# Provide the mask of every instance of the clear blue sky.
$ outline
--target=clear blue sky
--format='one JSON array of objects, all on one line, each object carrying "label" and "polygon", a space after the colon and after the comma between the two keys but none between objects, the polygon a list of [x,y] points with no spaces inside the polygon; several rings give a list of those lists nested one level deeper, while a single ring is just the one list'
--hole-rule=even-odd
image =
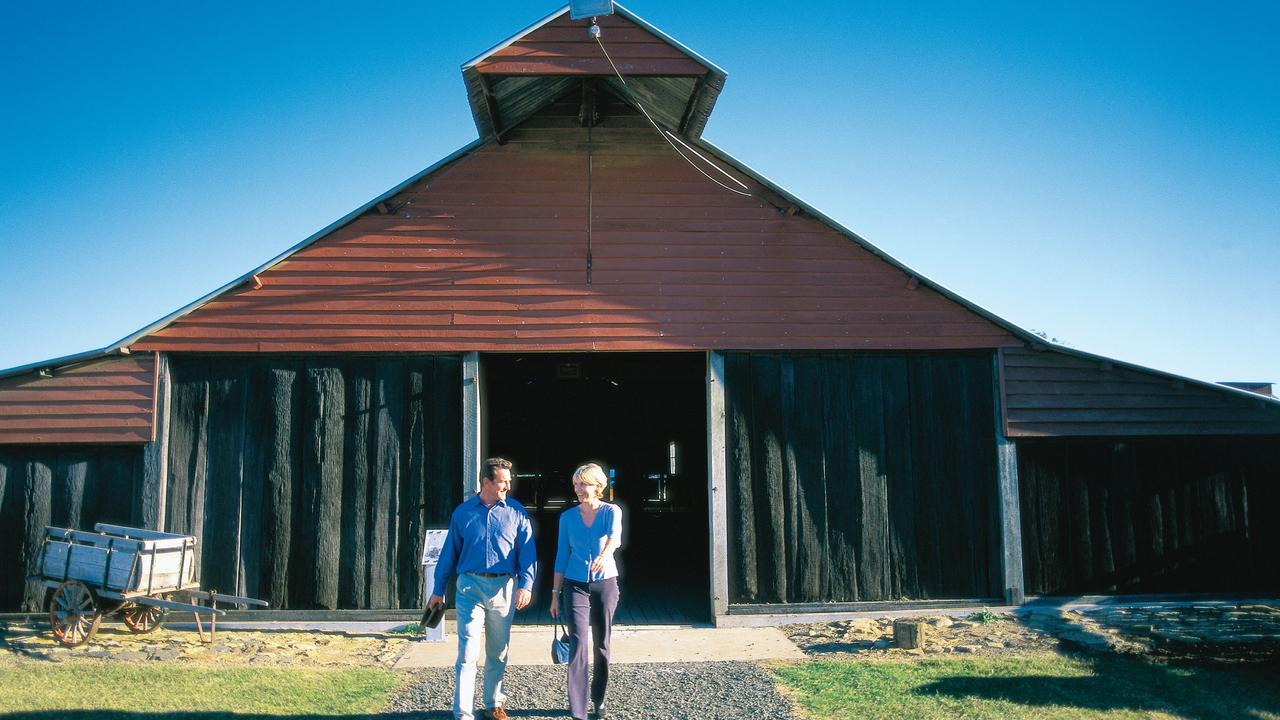
[{"label": "clear blue sky", "polygon": [[[985,3],[681,2],[633,0],[628,8],[729,71],[729,79],[704,136],[931,279],[1024,328],[1044,330],[1074,347],[1205,380],[1280,380],[1280,11],[1275,3]],[[106,346],[243,274],[475,138],[459,65],[559,7],[552,2],[506,1],[483,3],[328,4],[188,3],[8,3],[0,13],[0,259],[0,369]]]}]

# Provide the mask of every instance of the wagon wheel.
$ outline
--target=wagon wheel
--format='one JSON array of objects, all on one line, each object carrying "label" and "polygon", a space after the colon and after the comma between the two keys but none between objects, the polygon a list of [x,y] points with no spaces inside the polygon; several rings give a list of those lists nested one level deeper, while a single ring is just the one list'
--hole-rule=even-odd
[{"label": "wagon wheel", "polygon": [[161,627],[164,621],[166,610],[160,607],[148,605],[133,605],[121,611],[121,619],[128,629],[135,634],[144,634],[149,633]]},{"label": "wagon wheel", "polygon": [[56,638],[61,644],[72,647],[81,645],[91,639],[95,634],[101,621],[102,613],[90,589],[82,582],[75,580],[67,580],[55,589],[50,600],[49,609],[51,628]]}]

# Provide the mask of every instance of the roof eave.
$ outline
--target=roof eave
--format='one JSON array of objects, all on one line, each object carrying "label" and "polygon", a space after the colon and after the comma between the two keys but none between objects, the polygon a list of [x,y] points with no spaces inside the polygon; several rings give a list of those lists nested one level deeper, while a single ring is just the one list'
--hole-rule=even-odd
[{"label": "roof eave", "polygon": [[751,178],[865,248],[886,262],[915,278],[922,284],[1008,331],[1031,346],[1100,362],[1107,362],[1120,367],[1153,374],[1235,396],[1264,402],[1280,406],[1280,398],[1271,398],[1237,388],[1185,376],[1055,344],[969,301],[916,271],[879,248],[856,233],[739,160],[703,138],[697,138],[697,144],[720,157]]}]

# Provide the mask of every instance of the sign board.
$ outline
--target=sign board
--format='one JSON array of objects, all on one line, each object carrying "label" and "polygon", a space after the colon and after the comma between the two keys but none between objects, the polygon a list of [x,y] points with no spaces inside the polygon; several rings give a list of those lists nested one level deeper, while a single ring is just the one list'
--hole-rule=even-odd
[{"label": "sign board", "polygon": [[429,529],[425,531],[423,559],[421,564],[434,566],[438,564],[439,558],[443,548],[448,531],[447,529]]},{"label": "sign board", "polygon": [[584,19],[609,15],[614,14],[613,0],[571,0],[570,5],[570,17],[574,20]]},{"label": "sign board", "polygon": [[[434,581],[434,574],[448,534],[448,529],[429,529],[425,531],[423,556],[422,560],[424,577],[423,582],[423,605],[425,606],[428,598],[435,594]],[[422,640],[428,642],[444,642],[445,623],[442,622],[434,628],[425,629],[422,635]],[[444,588],[440,588],[440,592],[444,593]]]}]

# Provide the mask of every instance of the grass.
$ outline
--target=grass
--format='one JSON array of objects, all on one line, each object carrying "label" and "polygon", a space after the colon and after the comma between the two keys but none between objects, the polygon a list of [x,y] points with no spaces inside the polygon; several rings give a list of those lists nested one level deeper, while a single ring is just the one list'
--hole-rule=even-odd
[{"label": "grass", "polygon": [[155,663],[144,664],[72,662],[55,664],[11,661],[0,664],[0,713],[22,711],[21,715],[0,716],[39,718],[89,717],[99,720],[122,718],[208,718],[247,714],[260,716],[373,715],[383,708],[403,678],[388,671],[367,668],[345,669],[217,668]]},{"label": "grass", "polygon": [[1032,658],[952,658],[905,662],[816,661],[774,667],[775,675],[793,700],[812,717],[905,718],[916,720],[976,718],[1023,720],[1093,718],[1119,719],[1138,718],[1280,718],[1280,673],[1275,665],[1171,665],[1140,658],[1109,656],[1093,658],[1045,655]]},{"label": "grass", "polygon": [[969,620],[983,624],[990,624],[1001,620],[1000,614],[993,611],[988,607],[984,607],[981,611],[976,611],[969,616]]}]

